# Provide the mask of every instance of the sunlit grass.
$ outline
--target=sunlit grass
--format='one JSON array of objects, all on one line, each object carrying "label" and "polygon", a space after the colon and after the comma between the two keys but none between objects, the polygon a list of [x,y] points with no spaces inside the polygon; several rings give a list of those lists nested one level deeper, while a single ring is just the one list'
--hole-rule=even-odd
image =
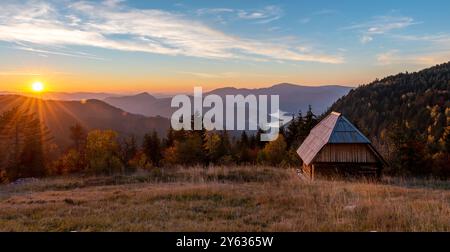
[{"label": "sunlit grass", "polygon": [[215,167],[207,169],[198,167],[188,169],[178,168],[145,172],[127,176],[99,177],[80,177],[74,176],[63,178],[45,179],[17,185],[0,185],[0,230],[5,231],[205,231],[450,231],[450,192],[447,187],[450,182],[427,180],[409,187],[404,179],[398,183],[392,179],[378,183],[335,181],[318,181],[311,183],[302,182],[296,175],[294,170],[265,167]]}]

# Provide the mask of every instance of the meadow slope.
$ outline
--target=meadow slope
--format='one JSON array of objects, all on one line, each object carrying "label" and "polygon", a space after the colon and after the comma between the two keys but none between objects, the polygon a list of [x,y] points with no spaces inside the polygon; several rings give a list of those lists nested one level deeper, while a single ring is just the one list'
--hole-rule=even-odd
[{"label": "meadow slope", "polygon": [[386,179],[377,184],[363,182],[327,181],[303,182],[295,175],[295,170],[264,167],[215,167],[207,169],[200,168],[159,170],[131,175],[110,177],[80,177],[52,178],[25,182],[20,184],[0,185],[0,231],[450,231],[450,182],[441,181]]}]

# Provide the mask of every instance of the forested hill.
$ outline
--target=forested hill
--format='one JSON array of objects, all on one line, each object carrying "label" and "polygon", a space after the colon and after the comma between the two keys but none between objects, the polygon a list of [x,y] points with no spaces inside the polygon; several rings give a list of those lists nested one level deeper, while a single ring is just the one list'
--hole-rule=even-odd
[{"label": "forested hill", "polygon": [[350,91],[348,95],[344,96],[333,104],[329,111],[337,111],[342,113],[353,122],[379,146],[400,145],[400,134],[412,141],[412,139],[426,147],[425,153],[431,156],[441,153],[448,155],[450,111],[450,62],[412,73],[402,73],[384,78],[362,86]]},{"label": "forested hill", "polygon": [[56,143],[63,149],[70,143],[70,128],[78,123],[84,126],[87,130],[102,129],[102,130],[109,129],[114,130],[124,137],[132,135],[141,138],[147,133],[156,130],[162,137],[170,126],[170,120],[160,117],[148,117],[127,113],[98,100],[87,100],[82,102],[76,101],[67,101],[45,100],[14,95],[0,95],[0,114],[15,108],[19,108],[39,115],[48,128]]}]

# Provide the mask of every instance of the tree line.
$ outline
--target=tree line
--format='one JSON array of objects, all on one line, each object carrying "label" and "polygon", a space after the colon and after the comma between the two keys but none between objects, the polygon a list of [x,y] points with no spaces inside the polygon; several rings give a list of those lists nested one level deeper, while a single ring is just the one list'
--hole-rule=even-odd
[{"label": "tree line", "polygon": [[139,170],[149,170],[178,165],[188,166],[199,165],[247,165],[262,164],[276,166],[284,166],[299,165],[300,161],[295,151],[318,121],[310,107],[305,116],[300,112],[293,116],[292,120],[287,126],[280,128],[280,134],[277,140],[272,142],[263,142],[259,140],[263,130],[252,133],[242,131],[239,135],[226,131],[208,131],[204,129],[197,131],[190,131],[169,129],[166,135],[162,138],[154,131],[149,132],[142,139],[138,139],[134,136],[120,136],[117,132],[110,130],[95,130],[89,131],[80,124],[73,125],[70,129],[70,146],[61,153],[57,151],[49,132],[36,115],[15,108],[0,115],[0,137],[2,144],[0,148],[0,155],[3,157],[0,164],[0,181],[13,181],[20,178],[78,173],[93,174],[105,174],[130,173]]}]

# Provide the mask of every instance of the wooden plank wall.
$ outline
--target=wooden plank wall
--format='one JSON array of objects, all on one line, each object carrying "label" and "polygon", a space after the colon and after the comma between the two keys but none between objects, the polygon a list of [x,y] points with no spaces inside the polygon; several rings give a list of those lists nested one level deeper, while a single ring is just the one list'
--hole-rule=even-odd
[{"label": "wooden plank wall", "polygon": [[329,178],[350,177],[357,177],[376,178],[380,176],[381,168],[378,164],[362,163],[316,163],[314,166],[317,172],[317,176],[321,178]]},{"label": "wooden plank wall", "polygon": [[314,160],[314,162],[327,162],[350,163],[377,163],[377,158],[369,147],[365,144],[327,144],[319,153]]}]

